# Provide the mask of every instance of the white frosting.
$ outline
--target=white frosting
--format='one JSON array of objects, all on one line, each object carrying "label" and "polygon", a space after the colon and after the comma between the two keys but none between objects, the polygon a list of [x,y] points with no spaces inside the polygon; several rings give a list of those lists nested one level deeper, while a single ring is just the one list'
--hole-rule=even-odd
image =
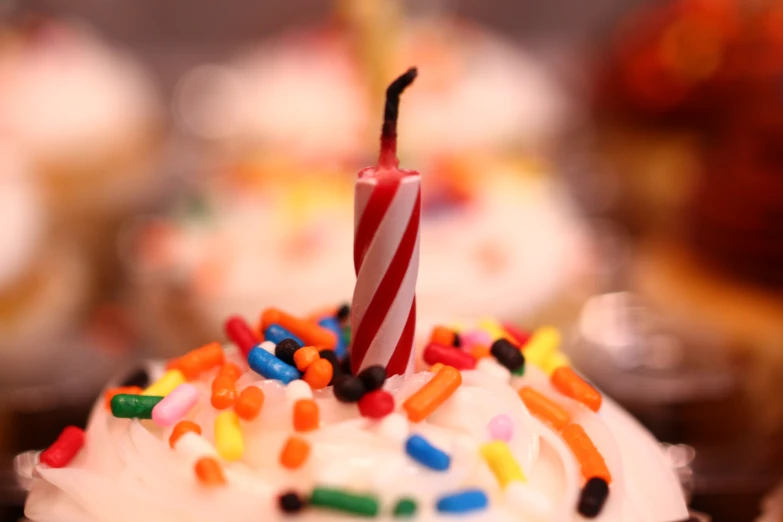
[{"label": "white frosting", "polygon": [[[265,147],[274,153],[287,152],[306,159],[362,158],[380,126],[381,108],[367,105],[368,91],[363,85],[347,39],[339,36],[323,34],[304,38],[293,37],[266,45],[237,59],[224,69],[199,69],[200,73],[187,78],[186,96],[180,97],[180,110],[190,129],[204,136]],[[564,113],[564,96],[535,60],[489,33],[447,22],[408,24],[400,36],[399,69],[418,64],[421,72],[415,86],[405,94],[400,122],[400,154],[404,157],[483,150],[519,144],[539,145],[561,124]]]},{"label": "white frosting", "polygon": [[[350,182],[346,181],[342,191],[332,200],[322,191],[312,210],[307,210],[310,201],[291,202],[273,193],[262,199],[216,194],[211,216],[173,225],[174,230],[165,242],[169,262],[153,266],[141,266],[140,280],[149,280],[147,302],[159,302],[161,292],[173,300],[187,300],[200,322],[215,337],[220,337],[224,318],[237,312],[254,322],[260,309],[271,304],[300,315],[338,299],[349,303],[355,282],[352,258],[353,236]],[[496,176],[487,171],[474,201],[465,208],[446,210],[440,215],[425,216],[422,222],[420,265],[417,292],[418,323],[423,330],[439,321],[468,321],[481,314],[515,320],[534,311],[575,278],[583,234],[564,197],[550,181],[500,169]],[[202,273],[217,264],[215,282],[203,290],[197,283]],[[181,293],[182,282],[194,292]]]},{"label": "white frosting", "polygon": [[0,294],[10,285],[17,281],[32,263],[32,259],[40,245],[44,226],[44,215],[42,198],[24,161],[6,147],[0,145],[0,223],[4,224],[0,229]]},{"label": "white frosting", "polygon": [[50,24],[43,28],[44,35],[20,38],[19,44],[0,49],[0,132],[9,138],[29,156],[48,160],[99,156],[102,151],[122,146],[142,132],[148,130],[154,115],[155,99],[149,79],[136,63],[124,54],[107,49],[95,36],[86,30]]},{"label": "white frosting", "polygon": [[[278,463],[279,450],[292,431],[290,403],[284,399],[284,388],[276,381],[263,381],[251,372],[240,378],[239,387],[254,383],[264,389],[266,400],[260,416],[252,422],[242,422],[246,450],[240,462],[224,463],[228,485],[210,489],[198,484],[192,469],[192,457],[168,448],[169,430],[161,430],[148,421],[116,419],[105,411],[102,399],[97,402],[88,429],[85,448],[71,464],[58,470],[38,465],[25,515],[37,522],[237,521],[288,520],[276,507],[276,495],[290,488],[306,494],[316,483],[379,495],[383,515],[373,520],[392,521],[388,513],[397,498],[407,494],[419,500],[418,521],[458,520],[474,522],[517,522],[525,519],[504,500],[494,477],[479,456],[478,445],[489,440],[486,425],[493,416],[504,413],[512,419],[514,431],[508,446],[527,476],[527,494],[547,500],[552,509],[546,521],[579,521],[575,506],[581,485],[577,462],[561,438],[531,416],[515,392],[522,384],[532,384],[566,406],[575,421],[580,423],[602,453],[613,477],[609,498],[597,521],[668,522],[688,517],[674,472],[667,467],[662,451],[648,433],[610,401],[606,401],[598,415],[552,391],[544,374],[529,367],[524,378],[515,377],[510,387],[478,371],[463,372],[463,385],[427,420],[409,427],[411,432],[421,434],[453,457],[448,472],[429,471],[406,456],[402,442],[380,423],[359,417],[356,406],[336,402],[329,388],[315,393],[321,414],[321,428],[303,435],[314,447],[306,465],[295,471],[286,471]],[[488,510],[457,517],[444,516],[433,511],[437,497],[465,487],[479,487],[491,497]],[[212,427],[217,412],[208,404],[210,375],[198,382],[204,396],[189,416],[202,426],[206,440],[213,441]],[[394,394],[398,408],[407,397],[421,387],[433,375],[425,371],[405,380],[399,377],[388,380],[385,388]],[[310,508],[295,518],[304,522],[354,519],[345,515]]]}]

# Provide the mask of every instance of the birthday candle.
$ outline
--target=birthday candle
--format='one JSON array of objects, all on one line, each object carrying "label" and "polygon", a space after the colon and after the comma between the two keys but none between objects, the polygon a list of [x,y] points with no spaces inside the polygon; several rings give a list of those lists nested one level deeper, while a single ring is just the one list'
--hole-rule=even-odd
[{"label": "birthday candle", "polygon": [[386,101],[379,162],[376,167],[368,167],[359,172],[355,188],[355,219],[354,262],[357,278],[351,309],[352,341],[351,361],[354,374],[372,365],[383,365],[389,375],[404,374],[412,370],[412,349],[416,317],[415,290],[419,258],[420,192],[421,178],[418,172],[400,169],[396,153],[396,130],[400,93],[415,80],[417,72],[414,67],[391,83],[386,92]]}]

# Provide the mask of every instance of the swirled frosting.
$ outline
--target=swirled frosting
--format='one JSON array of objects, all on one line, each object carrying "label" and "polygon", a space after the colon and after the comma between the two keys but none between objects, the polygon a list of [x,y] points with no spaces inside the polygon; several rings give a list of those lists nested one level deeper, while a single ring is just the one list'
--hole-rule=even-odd
[{"label": "swirled frosting", "polygon": [[[425,468],[406,455],[402,442],[381,429],[381,422],[361,417],[355,404],[337,402],[330,387],[314,392],[322,416],[319,429],[302,435],[313,447],[306,465],[294,471],[282,468],[278,458],[284,442],[293,432],[291,407],[282,384],[248,371],[237,381],[238,389],[254,384],[264,391],[266,398],[261,414],[255,420],[241,423],[246,448],[240,461],[224,463],[227,485],[210,488],[197,482],[191,461],[168,446],[171,428],[160,428],[151,421],[114,418],[101,401],[96,404],[86,434],[86,445],[69,465],[58,469],[37,465],[25,515],[38,522],[267,521],[294,519],[303,522],[353,519],[350,515],[309,508],[293,517],[279,510],[277,496],[288,489],[308,493],[316,484],[375,494],[380,502],[379,521],[392,520],[391,507],[402,495],[418,499],[417,521],[459,520],[472,522],[565,521],[582,520],[576,508],[582,483],[577,460],[557,433],[531,415],[515,391],[525,384],[556,401],[582,426],[604,458],[613,478],[609,497],[596,521],[668,522],[688,518],[680,487],[653,437],[608,399],[597,413],[555,391],[545,373],[529,364],[523,377],[513,377],[510,383],[480,370],[463,371],[462,386],[426,420],[409,426],[410,433],[421,434],[452,456],[451,467],[443,473]],[[497,482],[477,448],[489,440],[488,423],[496,415],[507,415],[514,427],[508,446],[527,477],[525,486],[538,506],[538,515],[525,514],[505,499]],[[490,503],[485,510],[459,516],[437,513],[434,502],[442,495],[468,486],[486,490]],[[210,404],[210,383],[215,375],[215,370],[193,382],[201,392],[199,401],[187,417],[204,427],[203,437],[214,442],[213,426],[217,412]],[[398,407],[434,375],[425,371],[406,379],[399,376],[388,379],[383,388],[393,394]],[[236,350],[228,349],[228,359],[244,365]]]}]

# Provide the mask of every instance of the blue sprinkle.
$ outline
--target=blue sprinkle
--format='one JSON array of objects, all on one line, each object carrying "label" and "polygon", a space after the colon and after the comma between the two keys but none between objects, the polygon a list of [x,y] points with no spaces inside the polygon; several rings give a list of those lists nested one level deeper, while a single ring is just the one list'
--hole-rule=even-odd
[{"label": "blue sprinkle", "polygon": [[264,332],[264,336],[265,340],[270,341],[276,344],[287,338],[296,341],[301,346],[306,346],[306,344],[299,338],[286,329],[279,325],[275,324],[270,324]]},{"label": "blue sprinkle", "polygon": [[294,380],[301,378],[301,373],[294,367],[286,363],[259,346],[252,348],[248,355],[248,363],[251,369],[268,379],[275,379],[287,384]]},{"label": "blue sprinkle", "polygon": [[446,471],[450,466],[450,457],[446,453],[430,444],[424,437],[414,434],[407,439],[405,446],[405,450],[409,456],[424,466],[437,471]]},{"label": "blue sprinkle", "polygon": [[436,506],[437,510],[442,513],[465,513],[485,509],[488,505],[488,499],[485,493],[478,489],[468,489],[460,492],[444,496],[439,499]]},{"label": "blue sprinkle", "polygon": [[339,358],[343,358],[346,353],[346,344],[342,334],[342,329],[339,320],[335,317],[326,317],[318,322],[319,326],[329,330],[335,334],[338,340],[338,341],[334,349],[335,354]]}]

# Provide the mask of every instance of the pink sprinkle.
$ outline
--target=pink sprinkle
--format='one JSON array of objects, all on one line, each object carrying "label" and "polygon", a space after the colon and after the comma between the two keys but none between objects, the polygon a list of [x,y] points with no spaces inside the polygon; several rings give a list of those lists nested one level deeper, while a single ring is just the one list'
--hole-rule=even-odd
[{"label": "pink sprinkle", "polygon": [[155,406],[152,411],[152,419],[158,426],[171,426],[183,418],[192,407],[197,403],[199,396],[198,388],[188,383],[183,383],[176,388]]},{"label": "pink sprinkle", "polygon": [[471,330],[460,334],[461,348],[465,349],[475,346],[484,346],[489,347],[492,343],[492,339],[490,335],[482,330]]},{"label": "pink sprinkle", "polygon": [[491,439],[509,442],[513,436],[514,428],[512,419],[508,415],[500,414],[491,419],[487,426]]}]

